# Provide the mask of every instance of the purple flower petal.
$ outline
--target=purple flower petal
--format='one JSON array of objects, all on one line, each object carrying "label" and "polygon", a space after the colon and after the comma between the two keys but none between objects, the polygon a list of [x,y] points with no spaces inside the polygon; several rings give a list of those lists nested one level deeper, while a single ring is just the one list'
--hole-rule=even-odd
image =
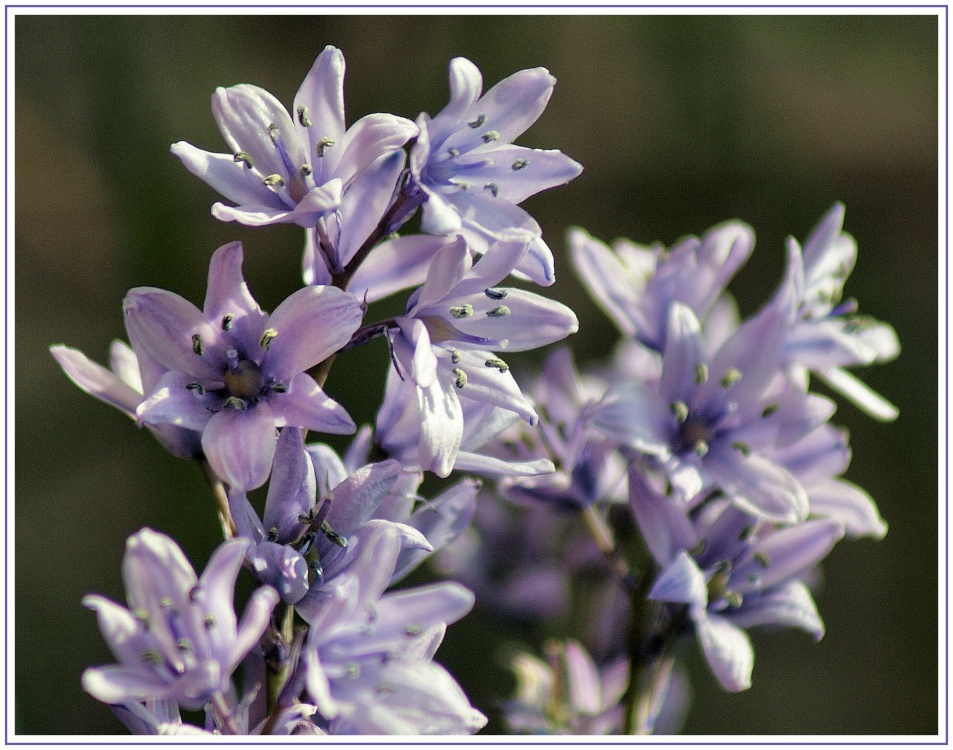
[{"label": "purple flower petal", "polygon": [[229,200],[241,206],[262,206],[277,212],[286,212],[288,208],[277,194],[263,184],[261,174],[256,170],[248,170],[243,162],[236,161],[233,154],[215,153],[200,149],[185,141],[172,144],[171,152],[180,159],[187,170],[205,182],[217,192]]},{"label": "purple flower petal", "polygon": [[283,301],[269,317],[269,326],[277,332],[262,361],[262,372],[280,382],[288,382],[291,378],[325,359],[342,348],[359,326],[363,315],[360,304],[353,296],[334,287],[309,286],[298,290]]},{"label": "purple flower petal", "polygon": [[750,640],[745,632],[721,616],[707,614],[702,611],[695,618],[697,633],[709,665],[719,682],[725,690],[736,692],[747,689],[751,686],[751,673],[753,668],[754,654]]},{"label": "purple flower petal", "polygon": [[137,392],[123,381],[114,373],[88,359],[83,353],[78,350],[61,345],[50,346],[50,351],[71,381],[84,391],[135,418],[135,411],[142,399],[142,394]]},{"label": "purple flower petal", "polygon": [[352,434],[357,427],[344,408],[325,393],[309,375],[301,373],[292,378],[287,393],[275,394],[268,400],[277,427],[293,426],[330,434]]},{"label": "purple flower petal", "polygon": [[220,478],[229,485],[245,490],[251,490],[263,485],[268,478],[276,448],[277,438],[275,415],[267,403],[260,402],[244,410],[234,408],[224,409],[213,415],[206,426],[202,436],[202,446],[211,467]]},{"label": "purple flower petal", "polygon": [[741,627],[748,628],[763,625],[781,625],[801,628],[818,640],[824,635],[824,626],[809,590],[801,581],[790,581],[762,595],[757,595],[746,598],[740,609],[730,614],[730,621]]}]

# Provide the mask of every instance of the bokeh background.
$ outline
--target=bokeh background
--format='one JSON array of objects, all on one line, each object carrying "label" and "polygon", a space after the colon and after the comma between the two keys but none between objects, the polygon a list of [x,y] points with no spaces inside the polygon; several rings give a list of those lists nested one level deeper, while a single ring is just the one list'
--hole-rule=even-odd
[{"label": "bokeh background", "polygon": [[[562,150],[586,166],[578,180],[525,202],[557,255],[558,280],[550,293],[578,311],[582,329],[571,343],[582,363],[606,357],[617,335],[572,276],[563,239],[568,224],[579,224],[598,237],[670,242],[733,216],[753,224],[759,237],[754,257],[731,285],[746,314],[757,308],[780,279],[786,235],[803,238],[836,199],[847,205],[846,226],[860,244],[859,262],[846,288],[865,312],[895,325],[903,345],[901,359],[862,374],[902,410],[896,423],[877,424],[844,402],[834,420],[851,430],[854,459],[847,476],[873,494],[891,527],[885,541],[842,542],[828,559],[818,603],[829,632],[818,644],[801,633],[755,634],[754,688],[739,696],[722,693],[693,648],[690,661],[695,700],[683,730],[698,734],[932,734],[938,732],[938,660],[937,396],[938,210],[938,19],[933,16],[774,15],[690,16],[49,16],[15,16],[16,419],[15,576],[15,728],[23,734],[109,733],[123,730],[108,710],[82,692],[78,679],[85,666],[111,661],[92,616],[79,603],[87,591],[122,598],[120,565],[125,537],[146,524],[176,537],[200,569],[220,536],[200,468],[167,456],[144,430],[70,385],[47,351],[49,344],[67,343],[104,362],[111,339],[124,337],[120,299],[132,285],[159,286],[201,302],[210,253],[228,240],[246,242],[245,276],[266,311],[299,286],[301,236],[295,227],[247,229],[210,218],[214,192],[185,171],[167,148],[180,138],[213,150],[225,150],[208,107],[215,86],[255,82],[288,104],[319,50],[332,43],[345,52],[348,121],[378,110],[408,116],[437,111],[447,102],[446,63],[459,54],[476,61],[489,85],[524,67],[545,66],[559,79],[550,107],[519,143]],[[438,657],[456,671],[475,703],[495,718],[494,701],[512,689],[512,679],[494,657],[499,628],[480,609],[451,630]],[[327,386],[359,422],[371,420],[380,393],[387,350],[373,346],[352,354],[353,369],[337,368]]]}]

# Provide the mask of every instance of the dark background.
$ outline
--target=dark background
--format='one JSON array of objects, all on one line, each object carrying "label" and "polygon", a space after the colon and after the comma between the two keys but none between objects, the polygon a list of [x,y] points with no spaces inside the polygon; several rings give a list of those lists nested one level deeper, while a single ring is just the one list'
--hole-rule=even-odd
[{"label": "dark background", "polygon": [[[112,661],[81,598],[88,591],[121,598],[120,564],[125,537],[147,524],[176,538],[200,570],[220,536],[199,467],[172,458],[125,417],[71,386],[46,349],[63,342],[104,363],[111,339],[124,337],[120,302],[127,288],[144,284],[173,290],[201,304],[211,251],[230,240],[245,241],[245,276],[266,311],[300,285],[301,232],[297,227],[245,228],[211,219],[212,190],[186,172],[167,147],[180,139],[217,152],[225,149],[208,107],[215,86],[246,82],[263,86],[288,105],[314,58],[327,43],[341,47],[348,63],[345,94],[349,124],[366,113],[435,114],[447,102],[446,63],[466,55],[482,69],[487,87],[523,67],[546,66],[559,80],[549,108],[519,143],[562,150],[586,166],[578,180],[525,202],[556,254],[559,279],[549,292],[578,311],[582,330],[571,342],[581,363],[605,357],[617,335],[572,276],[563,239],[567,225],[579,224],[598,237],[670,242],[731,217],[750,222],[759,236],[755,255],[731,286],[746,314],[757,308],[780,280],[785,235],[803,238],[836,199],[847,203],[845,228],[859,241],[859,262],[846,288],[865,312],[895,325],[904,348],[900,360],[862,373],[865,380],[897,404],[902,414],[892,425],[874,422],[843,401],[834,421],[851,429],[854,459],[847,476],[872,493],[891,528],[884,541],[842,542],[828,559],[818,603],[829,632],[818,644],[801,633],[755,634],[754,688],[740,695],[724,694],[693,649],[694,703],[684,731],[707,734],[932,734],[938,732],[937,317],[938,243],[938,19],[930,16],[275,16],[87,17],[18,15],[15,19],[16,330],[15,665],[16,731],[30,734],[107,733],[123,729],[106,708],[82,692],[78,679],[85,666]],[[512,683],[491,652],[491,621],[478,611],[450,630],[441,658],[454,669],[475,703],[487,712]],[[327,388],[359,422],[371,420],[381,393],[387,350],[371,345],[334,370]]]}]

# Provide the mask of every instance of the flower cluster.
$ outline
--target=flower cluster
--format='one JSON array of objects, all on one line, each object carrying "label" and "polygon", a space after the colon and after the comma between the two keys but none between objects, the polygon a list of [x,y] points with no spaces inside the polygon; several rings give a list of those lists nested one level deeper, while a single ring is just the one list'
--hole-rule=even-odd
[{"label": "flower cluster", "polygon": [[[570,308],[526,287],[552,285],[556,262],[537,222],[518,204],[578,176],[582,167],[562,153],[513,144],[544,111],[556,81],[543,67],[517,72],[484,92],[481,72],[463,57],[450,62],[450,100],[441,112],[411,120],[379,112],[345,124],[342,52],[324,48],[287,109],[267,91],[245,83],[215,91],[211,110],[228,148],[222,154],[179,141],[171,149],[187,169],[223,196],[210,210],[216,219],[255,227],[283,223],[303,228],[302,283],[269,313],[258,305],[243,275],[243,246],[231,242],[212,253],[202,308],[170,291],[138,286],[122,303],[129,344],[114,342],[109,370],[65,345],[50,350],[75,384],[145,426],[174,456],[202,463],[226,537],[198,577],[175,541],[147,528],[128,538],[123,568],[128,608],[96,595],[85,599],[118,663],[86,670],[82,684],[136,734],[471,734],[489,721],[435,656],[447,630],[481,599],[489,612],[524,621],[559,620],[574,636],[546,641],[544,662],[523,649],[513,658],[518,695],[500,705],[510,731],[597,734],[675,731],[688,703],[687,680],[673,663],[676,643],[696,637],[720,685],[733,692],[750,686],[754,654],[746,629],[758,625],[796,626],[819,638],[824,628],[808,587],[810,571],[842,537],[883,536],[887,528],[870,496],[842,477],[851,458],[845,433],[830,424],[835,402],[808,390],[812,374],[879,419],[892,420],[897,410],[845,369],[892,359],[900,349],[892,327],[859,314],[841,292],[856,258],[856,243],[842,231],[844,209],[836,204],[802,246],[791,238],[785,275],[775,295],[750,319],[741,321],[726,286],[754,248],[754,230],[735,220],[666,249],[621,241],[611,248],[577,228],[567,237],[572,261],[583,282],[624,336],[611,362],[581,371],[567,348],[551,352],[536,383],[524,390],[511,368],[509,355],[554,344],[580,327]],[[328,373],[353,349],[379,339],[387,374],[373,426],[358,428],[345,407],[324,389]],[[456,580],[394,587],[434,553],[435,569]],[[238,620],[232,599],[243,568],[255,587]],[[404,312],[375,320],[370,305],[397,294]],[[459,475],[423,496],[426,473],[441,481],[462,471],[490,478],[492,486]],[[308,435],[356,435],[343,454]],[[205,712],[201,726],[183,721],[181,710]]]}]

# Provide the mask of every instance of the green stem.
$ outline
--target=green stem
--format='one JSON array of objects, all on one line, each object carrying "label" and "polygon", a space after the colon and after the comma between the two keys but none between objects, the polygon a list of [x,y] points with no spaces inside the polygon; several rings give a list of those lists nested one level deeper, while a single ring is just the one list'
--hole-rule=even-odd
[{"label": "green stem", "polygon": [[203,456],[198,459],[207,482],[212,492],[225,539],[230,539],[236,535],[237,530],[230,511],[227,494],[223,483],[214,472],[206,458]]}]

